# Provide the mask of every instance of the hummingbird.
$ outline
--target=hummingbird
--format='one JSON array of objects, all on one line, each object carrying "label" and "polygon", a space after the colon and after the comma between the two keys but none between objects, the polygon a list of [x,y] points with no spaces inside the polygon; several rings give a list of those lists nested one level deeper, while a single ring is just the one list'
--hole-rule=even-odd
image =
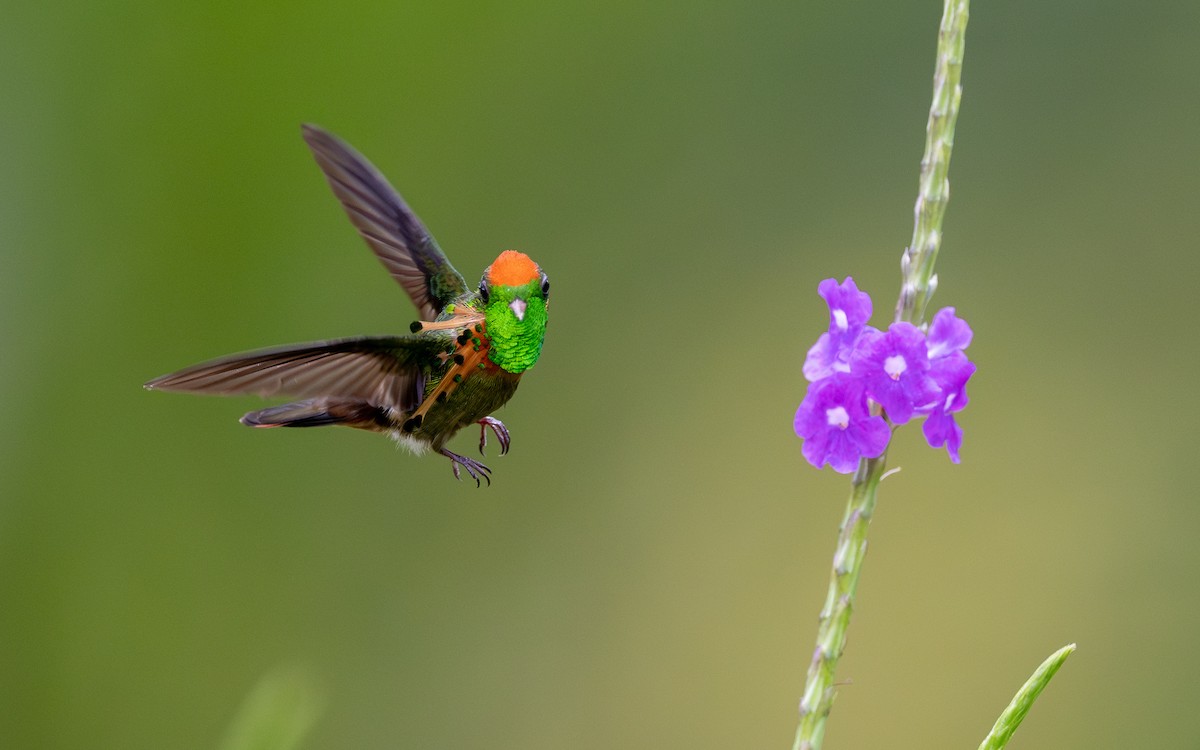
[{"label": "hummingbird", "polygon": [[506,249],[486,268],[477,289],[471,289],[403,198],[371,163],[335,135],[308,123],[301,134],[349,218],[378,259],[411,298],[421,318],[410,325],[410,335],[362,336],[277,347],[226,356],[147,381],[144,388],[202,394],[280,396],[299,400],[250,412],[239,419],[243,425],[262,428],[339,425],[386,434],[417,454],[431,450],[450,459],[454,477],[461,480],[460,468],[481,486],[481,479],[491,483],[491,470],[479,461],[447,450],[446,442],[461,429],[476,423],[480,429],[479,449],[482,456],[490,429],[504,455],[512,442],[507,427],[491,415],[513,396],[524,372],[535,365],[542,349],[548,317],[549,279],[525,253]]}]

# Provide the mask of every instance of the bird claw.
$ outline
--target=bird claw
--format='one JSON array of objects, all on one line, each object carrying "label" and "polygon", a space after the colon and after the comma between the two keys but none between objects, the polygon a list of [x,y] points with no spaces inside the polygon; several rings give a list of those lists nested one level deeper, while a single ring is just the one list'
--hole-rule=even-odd
[{"label": "bird claw", "polygon": [[485,480],[490,487],[490,469],[485,465],[473,459],[456,454],[445,449],[441,449],[439,453],[452,461],[452,470],[456,479],[461,480],[460,467],[467,472],[470,477],[476,481],[477,487],[482,486],[481,482]]},{"label": "bird claw", "polygon": [[[461,480],[461,471],[465,470],[469,477],[475,480],[478,488],[485,480],[490,487],[490,480],[491,469],[484,464],[474,459],[459,455],[443,448],[439,450],[440,454],[449,458],[452,463],[452,470],[455,478]],[[483,454],[487,441],[487,431],[491,429],[500,445],[500,455],[507,453],[511,442],[509,431],[500,420],[488,416],[477,421],[481,429],[479,445],[480,453]]]},{"label": "bird claw", "polygon": [[509,431],[501,421],[489,416],[478,420],[478,423],[481,427],[481,432],[479,446],[480,454],[484,455],[484,449],[487,443],[487,429],[490,428],[494,433],[500,445],[500,455],[504,455],[508,452],[511,441]]}]

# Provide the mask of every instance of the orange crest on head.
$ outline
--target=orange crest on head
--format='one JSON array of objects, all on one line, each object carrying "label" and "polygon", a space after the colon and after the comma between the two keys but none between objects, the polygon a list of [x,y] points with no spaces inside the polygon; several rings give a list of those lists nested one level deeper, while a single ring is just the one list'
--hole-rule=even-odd
[{"label": "orange crest on head", "polygon": [[488,269],[487,276],[489,284],[504,286],[523,286],[538,278],[539,272],[537,265],[525,254],[515,250],[506,250],[500,254]]}]

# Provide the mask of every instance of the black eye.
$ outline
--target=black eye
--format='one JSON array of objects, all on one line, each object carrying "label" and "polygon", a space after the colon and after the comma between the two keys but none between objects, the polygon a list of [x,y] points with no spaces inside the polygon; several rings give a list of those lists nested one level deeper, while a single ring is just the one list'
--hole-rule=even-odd
[{"label": "black eye", "polygon": [[550,283],[547,276],[544,273],[541,278],[541,289],[544,297],[548,298],[549,293],[550,289]]},{"label": "black eye", "polygon": [[482,280],[480,284],[479,289],[480,296],[483,303],[487,304],[489,302],[490,292],[489,287],[486,280]]}]

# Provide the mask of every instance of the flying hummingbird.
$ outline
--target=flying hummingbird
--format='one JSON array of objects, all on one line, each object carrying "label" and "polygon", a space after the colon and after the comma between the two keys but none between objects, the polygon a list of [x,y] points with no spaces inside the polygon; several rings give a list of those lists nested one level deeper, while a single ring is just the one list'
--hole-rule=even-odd
[{"label": "flying hummingbird", "polygon": [[547,322],[549,280],[527,255],[510,249],[501,253],[485,271],[477,290],[471,289],[442,252],[433,237],[380,172],[346,143],[314,125],[304,125],[301,133],[349,218],[393,278],[406,290],[421,317],[410,325],[411,335],[357,337],[272,348],[233,355],[196,365],[149,381],[145,388],[206,394],[284,396],[302,400],[247,413],[239,421],[252,427],[308,427],[340,425],[387,434],[418,453],[431,449],[450,459],[456,479],[462,469],[478,483],[490,480],[491,470],[479,461],[449,451],[444,445],[459,430],[474,423],[480,426],[479,448],[482,455],[490,428],[505,454],[511,438],[504,424],[490,415],[512,397],[523,373],[536,363],[542,348]]}]

